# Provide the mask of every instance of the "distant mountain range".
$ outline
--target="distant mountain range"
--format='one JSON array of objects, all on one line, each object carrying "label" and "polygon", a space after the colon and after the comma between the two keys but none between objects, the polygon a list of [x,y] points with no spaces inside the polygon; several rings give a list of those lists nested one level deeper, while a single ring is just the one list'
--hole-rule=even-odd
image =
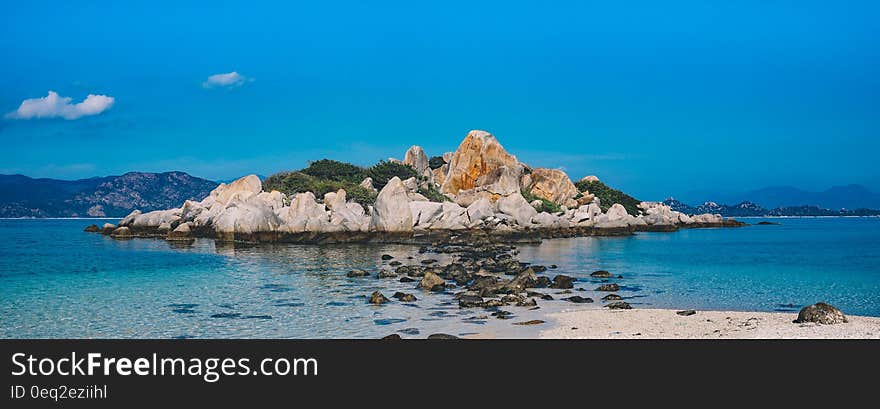
[{"label": "distant mountain range", "polygon": [[42,178],[36,179],[21,175],[0,175],[0,217],[123,217],[135,209],[149,211],[180,206],[186,200],[200,200],[208,195],[219,183],[195,177],[183,172],[146,173],[142,172],[130,172],[120,176],[97,177],[72,181]]},{"label": "distant mountain range", "polygon": [[734,194],[709,194],[705,192],[687,194],[685,200],[694,203],[700,203],[710,201],[718,203],[736,203],[751,202],[764,208],[771,209],[787,207],[812,206],[825,209],[880,209],[880,194],[871,191],[862,185],[851,184],[843,186],[835,186],[825,190],[817,192],[807,191],[789,186],[775,186]]},{"label": "distant mountain range", "polygon": [[768,209],[749,201],[744,201],[734,205],[719,204],[715,202],[706,202],[698,206],[691,206],[683,203],[673,198],[669,198],[663,202],[674,210],[688,214],[720,214],[726,217],[750,217],[773,216],[880,216],[880,210],[864,209],[843,209],[833,210],[811,205],[787,206]]}]

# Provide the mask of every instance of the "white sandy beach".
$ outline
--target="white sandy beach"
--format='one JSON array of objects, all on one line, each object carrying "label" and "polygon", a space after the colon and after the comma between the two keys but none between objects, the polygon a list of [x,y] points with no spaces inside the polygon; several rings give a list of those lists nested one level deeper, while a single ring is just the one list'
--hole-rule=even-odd
[{"label": "white sandy beach", "polygon": [[662,338],[685,339],[803,339],[831,338],[838,339],[880,339],[880,318],[871,317],[847,316],[849,323],[830,325],[808,324],[796,324],[791,322],[798,316],[794,313],[741,312],[721,311],[698,311],[692,316],[677,316],[676,310],[656,309],[611,310],[601,309],[588,309],[548,314],[548,328],[540,331],[539,338],[564,339],[591,338],[614,339],[657,339]]}]

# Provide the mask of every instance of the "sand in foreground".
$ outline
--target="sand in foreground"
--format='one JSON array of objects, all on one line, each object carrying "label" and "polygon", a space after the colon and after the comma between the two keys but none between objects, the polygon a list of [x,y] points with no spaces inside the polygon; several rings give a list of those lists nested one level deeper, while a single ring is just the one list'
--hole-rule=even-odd
[{"label": "sand in foreground", "polygon": [[798,314],[784,313],[712,311],[697,311],[696,315],[686,316],[677,315],[675,310],[651,309],[633,309],[629,310],[586,310],[556,313],[549,316],[555,323],[554,328],[540,332],[540,338],[598,338],[645,339],[664,338],[687,339],[757,339],[780,338],[790,339],[803,338],[837,338],[880,339],[880,318],[853,316],[848,316],[849,323],[832,325],[806,324],[796,324],[792,322]]}]

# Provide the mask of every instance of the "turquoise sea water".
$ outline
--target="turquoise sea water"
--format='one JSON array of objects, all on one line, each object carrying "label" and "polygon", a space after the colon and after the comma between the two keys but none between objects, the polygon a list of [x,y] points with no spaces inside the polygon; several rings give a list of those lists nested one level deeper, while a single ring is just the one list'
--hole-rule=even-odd
[{"label": "turquoise sea water", "polygon": [[[291,245],[217,246],[213,240],[199,240],[189,246],[173,246],[163,240],[141,239],[122,241],[81,231],[91,220],[0,220],[0,338],[56,337],[151,338],[298,337],[377,337],[397,331],[424,336],[437,329],[460,334],[480,331],[477,309],[459,310],[449,295],[434,295],[413,290],[414,284],[371,278],[347,278],[344,274],[354,267],[374,272],[384,263],[380,255],[388,253],[407,263],[406,256],[417,255],[417,247],[394,245]],[[673,233],[641,233],[633,237],[560,239],[519,247],[521,261],[560,266],[544,274],[564,273],[581,278],[577,286],[589,290],[578,294],[599,299],[588,273],[601,268],[623,276],[620,293],[637,308],[685,308],[727,310],[793,311],[816,301],[828,301],[849,314],[880,316],[880,219],[874,218],[775,219],[782,225],[737,228],[684,230]],[[397,291],[416,293],[417,303],[368,306],[363,296],[380,289],[387,297]]]}]

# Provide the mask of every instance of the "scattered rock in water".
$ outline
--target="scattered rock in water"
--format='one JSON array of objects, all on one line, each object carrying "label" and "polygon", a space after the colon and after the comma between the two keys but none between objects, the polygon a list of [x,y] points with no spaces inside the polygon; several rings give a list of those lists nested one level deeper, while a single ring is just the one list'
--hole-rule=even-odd
[{"label": "scattered rock in water", "polygon": [[521,322],[517,322],[512,324],[515,325],[519,325],[523,326],[530,325],[536,325],[544,323],[546,321],[534,319],[536,320],[532,320]]},{"label": "scattered rock in water", "polygon": [[400,292],[395,292],[392,297],[393,298],[397,299],[402,302],[412,302],[417,301],[417,298],[412,294]]},{"label": "scattered rock in water", "polygon": [[380,270],[377,274],[377,278],[381,279],[388,278],[395,278],[398,276],[396,272],[388,270]]},{"label": "scattered rock in water", "polygon": [[603,284],[596,288],[596,291],[615,292],[620,290],[620,289],[619,285],[615,283],[610,283],[612,284]]},{"label": "scattered rock in water", "polygon": [[101,231],[101,228],[95,224],[91,224],[84,229],[85,232],[90,232],[92,233]]},{"label": "scattered rock in water", "polygon": [[381,292],[377,291],[374,291],[369,297],[368,302],[371,304],[377,304],[375,305],[386,303],[391,301],[385,297]]},{"label": "scattered rock in water", "polygon": [[552,284],[550,286],[551,288],[562,289],[568,289],[573,288],[573,283],[575,280],[575,278],[564,275],[558,275],[553,278]]},{"label": "scattered rock in water", "polygon": [[845,315],[840,310],[833,306],[824,302],[820,302],[812,305],[807,306],[800,310],[797,319],[792,322],[797,323],[805,323],[809,322],[829,325],[834,324],[847,323],[848,321]]},{"label": "scattered rock in water", "polygon": [[755,224],[758,225],[780,225],[780,223],[774,222],[765,221],[761,221]]},{"label": "scattered rock in water", "polygon": [[481,306],[483,305],[483,298],[479,296],[475,295],[463,295],[459,297],[459,304],[460,308],[469,308]]},{"label": "scattered rock in water", "polygon": [[[418,284],[418,288],[432,290],[437,286],[444,286],[445,281],[436,274],[432,272],[427,272]],[[445,287],[442,288],[445,289]]]},{"label": "scattered rock in water", "polygon": [[543,300],[552,300],[554,299],[551,295],[538,292],[537,292],[530,291],[526,293],[528,297],[537,297]]},{"label": "scattered rock in water", "polygon": [[360,269],[353,269],[346,274],[347,277],[366,277],[370,275],[366,270]]},{"label": "scattered rock in water", "polygon": [[603,301],[612,301],[621,300],[622,298],[621,296],[612,293],[607,295],[602,298]]},{"label": "scattered rock in water", "polygon": [[590,274],[591,277],[598,278],[610,278],[613,276],[610,272],[603,270],[599,270]]},{"label": "scattered rock in water", "polygon": [[389,260],[394,259],[394,257],[388,254],[383,254],[382,256],[381,254],[381,259],[384,260]]},{"label": "scattered rock in water", "polygon": [[564,298],[561,299],[567,301],[574,303],[590,303],[594,302],[594,300],[588,297],[583,297],[576,295],[570,297]]},{"label": "scattered rock in water", "polygon": [[332,302],[328,302],[324,305],[329,306],[344,306],[348,305],[347,303],[336,301],[330,301]]},{"label": "scattered rock in water", "polygon": [[241,314],[239,313],[218,313],[210,316],[210,318],[237,318],[241,316]]},{"label": "scattered rock in water", "polygon": [[559,295],[566,294],[570,294],[573,292],[569,289],[561,291],[555,293]]},{"label": "scattered rock in water", "polygon": [[377,325],[381,326],[394,324],[407,321],[406,319],[393,318],[390,318],[386,319],[379,319],[373,320],[375,325]]},{"label": "scattered rock in water", "polygon": [[182,314],[192,314],[197,312],[193,309],[189,308],[176,308],[171,310],[173,311],[171,312]]},{"label": "scattered rock in water", "polygon": [[380,339],[385,340],[399,340],[403,338],[398,334],[394,333],[396,334],[391,334],[383,337]]},{"label": "scattered rock in water", "polygon": [[494,312],[491,315],[496,317],[498,319],[508,319],[512,318],[512,312],[503,310],[498,310]]},{"label": "scattered rock in water", "polygon": [[417,281],[417,280],[407,276],[403,276],[405,277],[401,277],[399,281],[403,283],[409,283]]},{"label": "scattered rock in water", "polygon": [[427,339],[443,340],[458,339],[460,339],[458,337],[451,335],[443,333],[435,333],[437,334],[432,334],[427,337]]},{"label": "scattered rock in water", "polygon": [[133,236],[132,232],[131,231],[128,227],[122,226],[124,227],[119,227],[112,231],[110,235],[111,237],[116,238],[123,239],[132,238]]},{"label": "scattered rock in water", "polygon": [[431,264],[437,263],[437,260],[435,259],[424,259],[426,260],[422,260],[421,263],[426,265]]},{"label": "scattered rock in water", "polygon": [[405,328],[407,329],[402,329],[397,332],[408,335],[416,335],[420,334],[420,333],[419,329],[415,328]]},{"label": "scattered rock in water", "polygon": [[529,298],[528,300],[524,300],[516,302],[516,306],[523,307],[533,307],[537,306],[537,301],[533,298]]},{"label": "scattered rock in water", "polygon": [[536,273],[540,273],[546,271],[547,269],[547,267],[540,265],[532,265],[530,268]]},{"label": "scattered rock in water", "polygon": [[622,301],[616,301],[610,303],[604,306],[610,309],[632,309],[632,307],[629,303]]},{"label": "scattered rock in water", "polygon": [[695,315],[697,311],[693,310],[683,310],[681,311],[677,311],[676,314],[682,316],[688,316]]},{"label": "scattered rock in water", "polygon": [[391,266],[394,267],[402,265],[403,264],[399,261],[398,261],[395,260],[388,263],[390,267]]},{"label": "scattered rock in water", "polygon": [[550,269],[556,269],[559,267],[555,264],[552,264],[547,267]]},{"label": "scattered rock in water", "polygon": [[488,308],[490,308],[503,306],[506,304],[502,301],[497,299],[489,299],[491,300],[487,300],[483,303],[483,307]]},{"label": "scattered rock in water", "polygon": [[272,319],[272,316],[268,315],[248,315],[241,318],[245,319]]}]

